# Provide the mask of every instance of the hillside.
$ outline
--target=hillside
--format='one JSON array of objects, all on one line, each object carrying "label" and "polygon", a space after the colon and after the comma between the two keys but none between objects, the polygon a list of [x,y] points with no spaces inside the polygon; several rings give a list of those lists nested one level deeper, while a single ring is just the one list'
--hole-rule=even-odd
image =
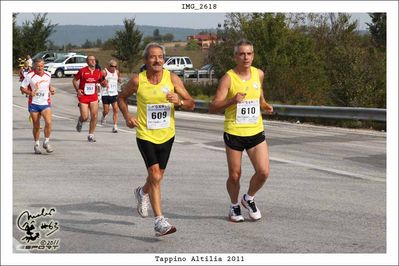
[{"label": "hillside", "polygon": [[[101,26],[73,25],[61,25],[55,27],[55,33],[52,34],[49,39],[57,45],[65,45],[69,43],[75,45],[81,45],[87,40],[94,42],[98,39],[104,41],[114,36],[115,32],[118,30],[123,30],[124,26],[123,25]],[[200,29],[178,28],[164,27],[141,25],[137,25],[138,29],[143,33],[143,37],[148,36],[152,36],[155,29],[159,29],[161,35],[169,33],[173,34],[175,36],[174,40],[177,41],[181,40],[182,41],[186,40],[186,36],[196,34],[202,31],[208,31],[215,32],[215,29]]]}]

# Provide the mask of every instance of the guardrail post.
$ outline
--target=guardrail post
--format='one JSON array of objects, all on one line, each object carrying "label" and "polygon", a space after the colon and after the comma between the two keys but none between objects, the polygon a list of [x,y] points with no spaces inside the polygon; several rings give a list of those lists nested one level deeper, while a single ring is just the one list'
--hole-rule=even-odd
[{"label": "guardrail post", "polygon": [[199,70],[198,69],[194,70],[196,71],[197,79],[197,83],[199,83]]}]

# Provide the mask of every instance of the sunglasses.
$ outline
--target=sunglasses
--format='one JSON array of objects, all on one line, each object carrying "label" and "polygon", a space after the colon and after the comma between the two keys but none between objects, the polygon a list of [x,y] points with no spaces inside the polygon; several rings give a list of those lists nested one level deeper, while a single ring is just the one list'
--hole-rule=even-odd
[{"label": "sunglasses", "polygon": [[114,67],[117,68],[117,66],[115,65],[110,65],[110,67]]}]

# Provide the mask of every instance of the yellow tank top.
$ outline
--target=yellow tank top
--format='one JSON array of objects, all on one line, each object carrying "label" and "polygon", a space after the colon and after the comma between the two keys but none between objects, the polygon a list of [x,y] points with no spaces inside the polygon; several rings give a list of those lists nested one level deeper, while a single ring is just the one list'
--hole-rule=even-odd
[{"label": "yellow tank top", "polygon": [[227,99],[231,99],[239,92],[246,93],[246,95],[243,103],[238,104],[234,104],[225,109],[224,131],[232,135],[241,136],[252,136],[264,131],[262,116],[260,112],[260,106],[261,86],[258,69],[254,67],[251,67],[251,78],[244,82],[232,69],[227,72],[231,80],[230,88],[227,95]]},{"label": "yellow tank top", "polygon": [[164,69],[161,81],[155,85],[149,82],[146,75],[146,71],[141,72],[139,75],[139,84],[137,92],[137,116],[139,125],[136,131],[136,137],[140,139],[149,141],[156,144],[161,144],[171,139],[175,134],[174,108],[174,104],[168,102],[165,95],[169,92],[174,92],[174,88],[169,71]]}]

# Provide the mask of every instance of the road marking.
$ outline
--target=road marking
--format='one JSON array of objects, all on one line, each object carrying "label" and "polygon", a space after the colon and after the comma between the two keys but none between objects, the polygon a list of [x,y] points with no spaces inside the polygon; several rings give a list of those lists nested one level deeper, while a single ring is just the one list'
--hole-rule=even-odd
[{"label": "road marking", "polygon": [[16,253],[32,253],[29,250],[25,249],[21,249],[18,247],[23,246],[17,239],[13,237],[13,251]]},{"label": "road marking", "polygon": [[[353,178],[365,180],[385,183],[387,179],[377,177],[369,176],[362,174],[354,173],[346,171],[330,168],[302,162],[294,161],[276,157],[269,157],[270,161],[274,161],[279,162],[286,163],[298,166],[324,171],[334,174],[337,174],[351,177]],[[225,148],[217,147],[200,143],[195,143],[193,144],[202,148],[220,151],[225,151]],[[119,131],[132,134],[136,134],[136,132],[131,130],[117,129]],[[53,116],[62,119],[74,121],[75,120],[66,117],[53,114]],[[25,109],[26,108],[15,104],[12,105],[21,109]],[[175,140],[176,143],[184,143],[184,141]],[[102,126],[101,124],[97,124],[98,126]]]},{"label": "road marking", "polygon": [[[363,174],[359,174],[341,170],[325,167],[320,166],[308,163],[301,162],[289,160],[272,156],[268,158],[271,160],[269,161],[274,161],[278,162],[291,164],[294,165],[323,171],[328,172],[333,174],[337,174],[351,177],[353,178],[365,180],[385,183],[387,179],[378,177],[368,176]],[[197,144],[197,146],[208,149],[220,151],[225,151],[225,148],[217,147],[204,144]],[[244,153],[243,153],[244,156],[248,154]]]}]

